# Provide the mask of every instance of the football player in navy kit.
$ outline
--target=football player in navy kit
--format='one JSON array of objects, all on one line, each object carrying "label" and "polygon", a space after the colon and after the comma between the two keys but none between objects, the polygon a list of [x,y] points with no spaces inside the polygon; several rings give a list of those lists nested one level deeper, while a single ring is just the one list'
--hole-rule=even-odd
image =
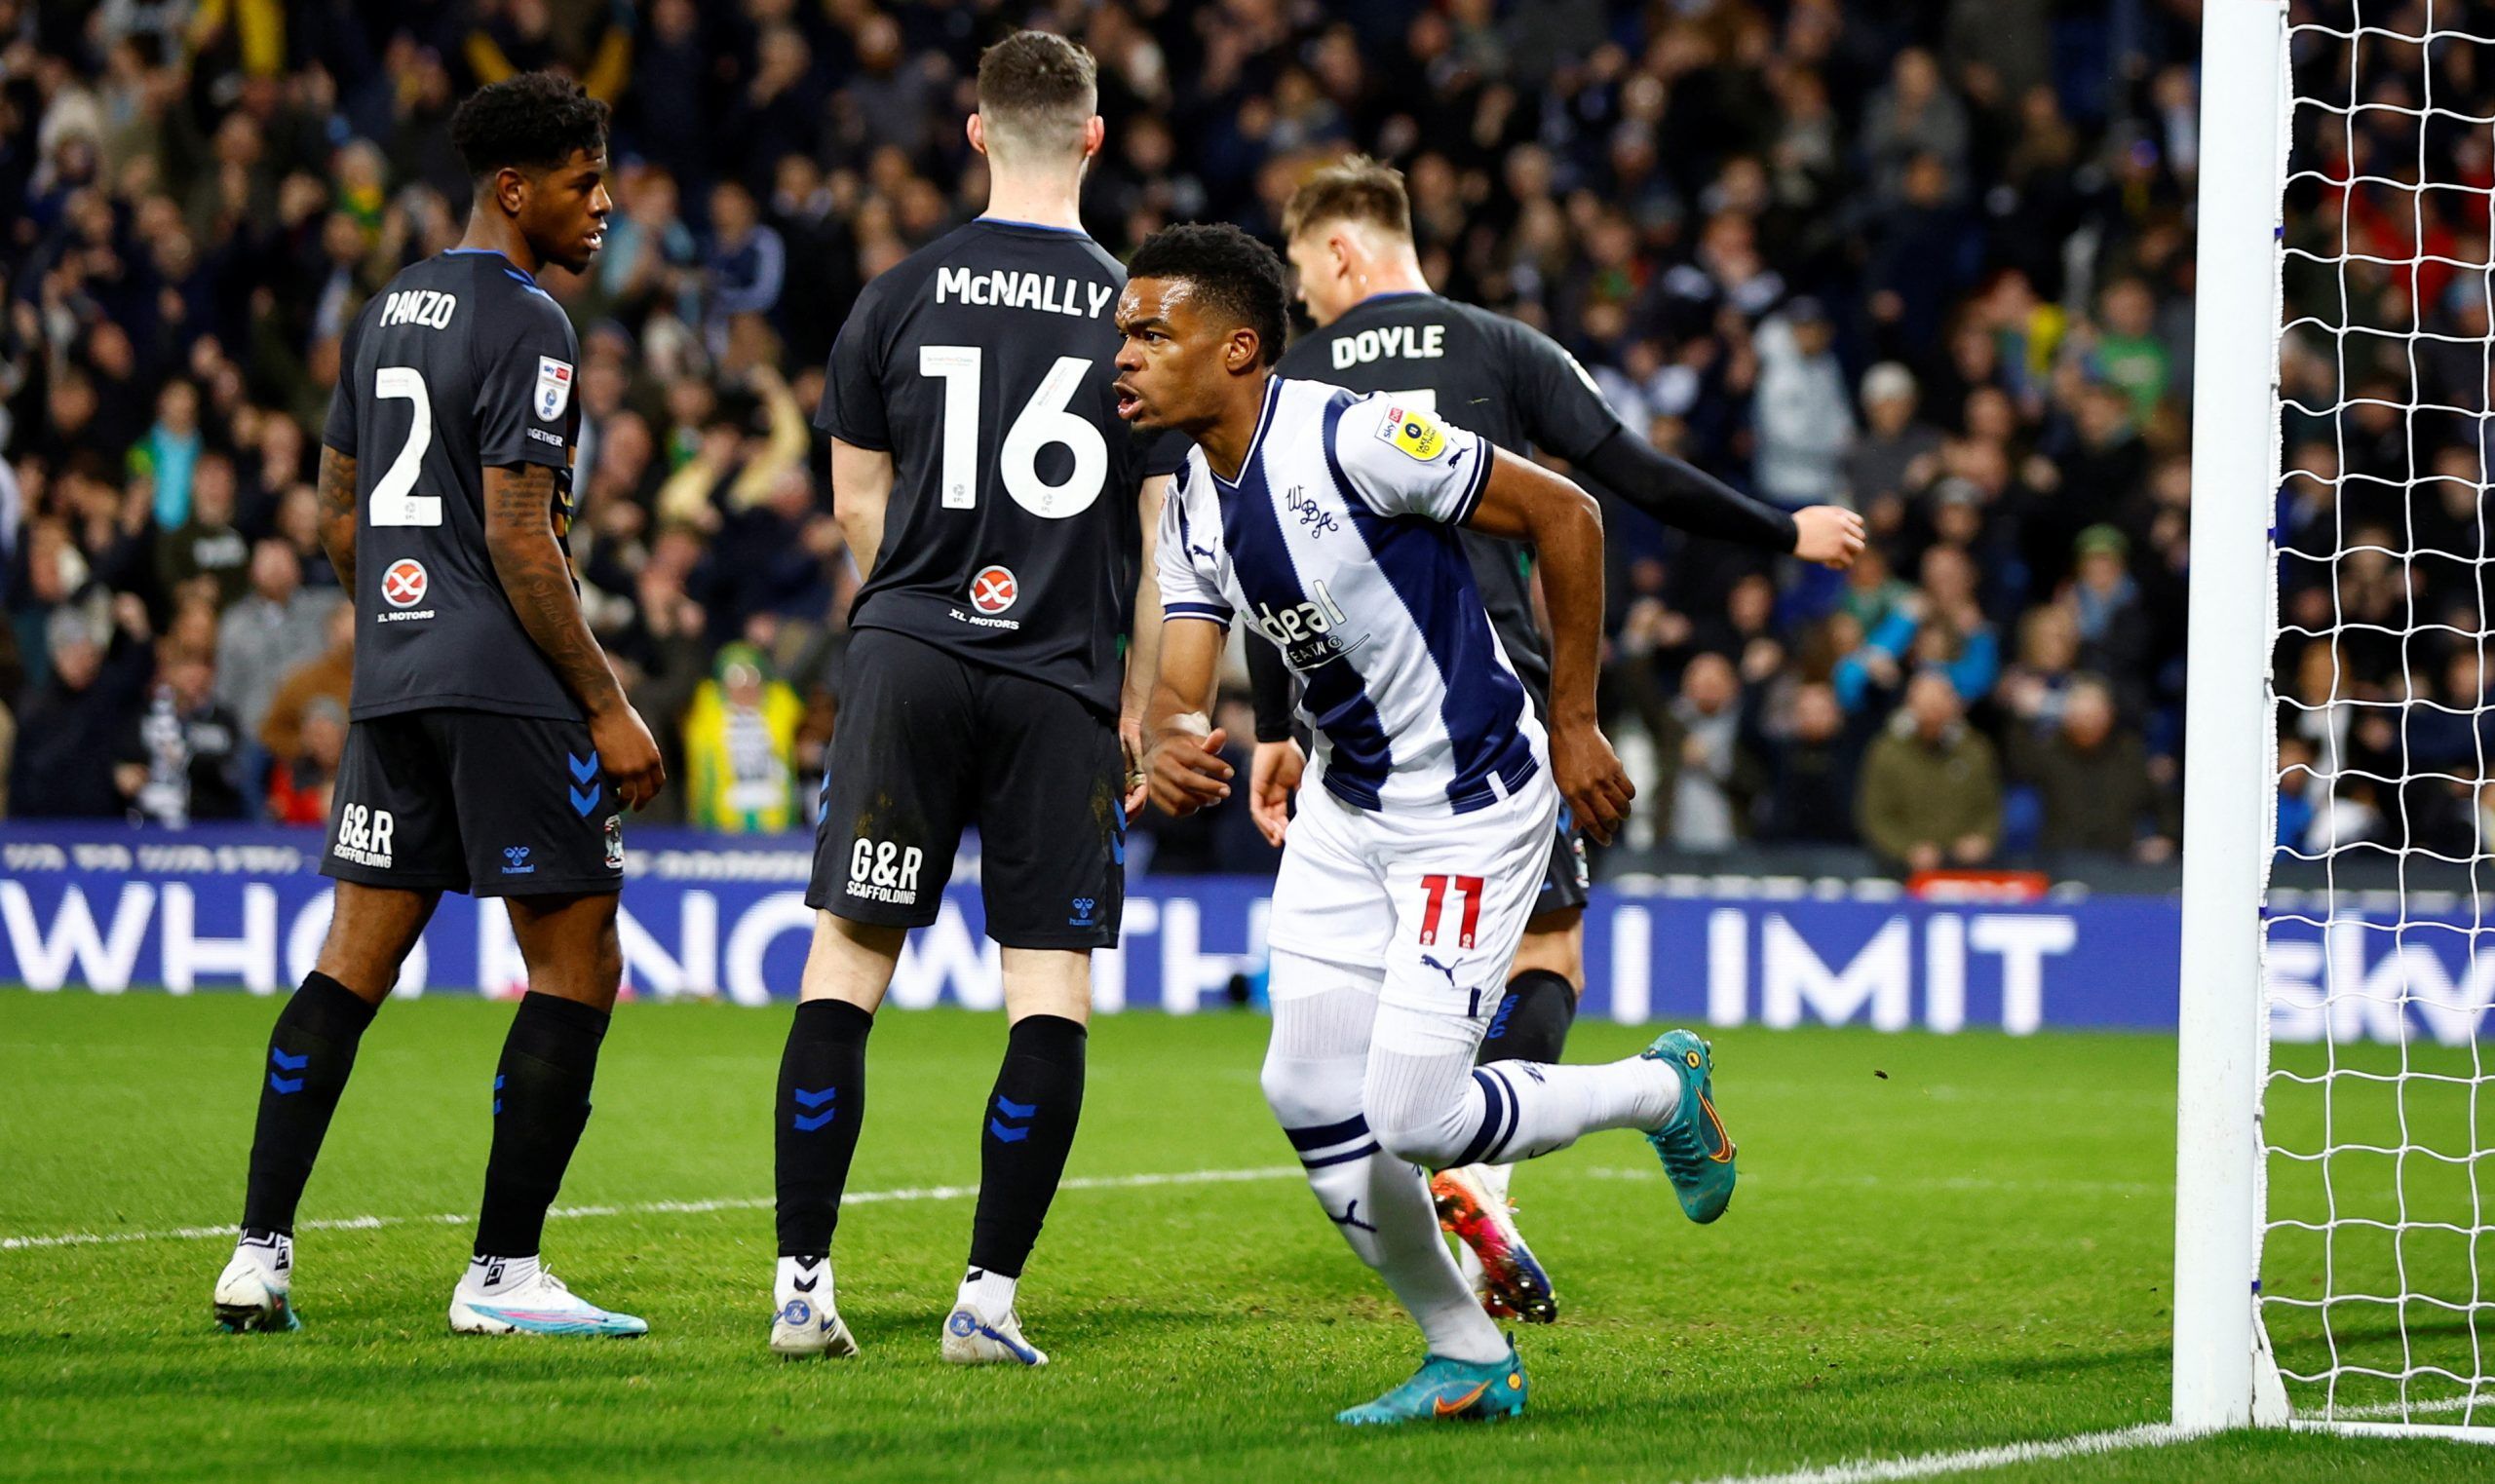
[{"label": "football player in navy kit", "polygon": [[642,805],[665,781],[660,755],[583,618],[569,559],[577,344],[566,315],[536,282],[546,264],[581,272],[600,246],[607,214],[605,107],[561,76],[537,72],[481,89],[455,113],[450,132],[475,183],[461,246],[404,269],[365,305],[346,333],[321,458],[322,541],[357,611],[351,725],[321,864],[339,884],[319,963],[280,1013],[263,1066],[242,1237],[214,1293],[214,1314],[227,1330],[291,1330],[292,1232],[299,1199],[367,1027],[444,891],[503,896],[529,974],[490,1089],[494,1132],[472,1260],[451,1296],[450,1326],[459,1333],[642,1334],[642,1320],[589,1305],[539,1265],[541,1228],[588,1118],[595,1060],[622,976],[615,917],[623,863],[621,811]]},{"label": "football player in navy kit", "polygon": [[1115,943],[1122,909],[1124,834],[1137,732],[1161,626],[1147,548],[1167,480],[1114,408],[1115,308],[1123,268],[1080,227],[1078,187],[1103,137],[1092,57],[1061,37],[1026,30],[983,53],[968,137],[991,171],[987,210],[877,277],[861,295],[835,341],[817,425],[830,436],[835,512],[862,569],[839,725],[830,746],[809,903],[820,910],[774,1107],[779,1246],[770,1348],[786,1356],[848,1355],[857,1344],[836,1313],[828,1254],[864,1112],[865,1042],[908,931],[936,921],[963,827],[979,828],[985,931],[1000,946],[1010,1030],[1003,1066],[978,1118],[983,1171],[965,1275],[940,1339],[945,1360],[1038,1366],[1048,1357],[1021,1337],[1015,1293],[1070,1151],[1083,1096],[1092,950]]},{"label": "football player in navy kit", "polygon": [[[1392,393],[1515,452],[1554,454],[1667,525],[1842,569],[1862,550],[1864,529],[1855,513],[1827,505],[1789,513],[1751,500],[1690,466],[1656,451],[1623,425],[1579,363],[1548,336],[1513,319],[1434,293],[1421,273],[1401,172],[1372,160],[1353,156],[1313,172],[1286,207],[1284,226],[1301,298],[1319,329],[1292,342],[1278,370],[1365,393]],[[1558,1061],[1582,981],[1582,919],[1589,882],[1577,831],[1563,815],[1540,895],[1511,973],[1507,995],[1480,1046],[1481,1061]],[[1508,1167],[1483,1164],[1443,1171],[1433,1185],[1444,1222],[1464,1242],[1465,1265],[1492,1313],[1548,1323],[1557,1312],[1549,1277],[1516,1229],[1507,1199]],[[1549,709],[1549,644],[1535,611],[1533,552],[1522,546],[1467,529],[1461,536],[1501,644],[1544,713]],[[1305,759],[1289,728],[1289,676],[1273,649],[1252,643],[1246,648],[1255,685],[1258,734],[1250,780],[1250,806],[1267,839],[1281,845]]]}]

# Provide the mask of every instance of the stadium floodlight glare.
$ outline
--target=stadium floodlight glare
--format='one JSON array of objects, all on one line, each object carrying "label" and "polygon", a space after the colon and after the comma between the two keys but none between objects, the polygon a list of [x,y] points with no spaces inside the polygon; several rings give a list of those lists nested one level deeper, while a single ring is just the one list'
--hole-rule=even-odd
[{"label": "stadium floodlight glare", "polygon": [[[2494,192],[2474,166],[2495,122],[2495,15],[2462,0],[2210,0],[2204,8],[2180,1031],[2172,1421],[2185,1429],[2260,1426],[2495,1440],[2495,1209],[2481,1181],[2495,1176],[2495,1084],[2480,1037],[2495,956],[2477,945],[2495,927],[2495,840],[2481,803],[2495,706],[2450,703],[2439,677],[2415,670],[2421,648],[2488,654],[2488,403],[2495,336],[2463,334],[2415,288],[2431,280],[2459,301],[2495,292],[2484,222]],[[2299,790],[2356,786],[2381,801],[2373,828],[2283,841],[2276,859],[2297,863],[2294,890],[2272,880],[2281,783]],[[2338,457],[2296,476],[2324,483],[2335,540],[2287,544],[2277,529],[2284,432],[2336,443]],[[2411,727],[2436,711],[2475,736],[2476,765],[2410,759]],[[2349,573],[2395,564],[2407,601],[2389,623],[2343,603]],[[2468,483],[2476,527],[2466,551],[2419,531],[2418,511],[2443,509],[2443,483]],[[2469,802],[2471,845],[2423,838],[2410,802],[2423,791]],[[2407,656],[2387,687],[2342,666],[2348,639]],[[2466,623],[2420,600],[2435,568],[2478,594]],[[2329,596],[2327,621],[2280,613],[2282,578]],[[2324,946],[2290,963],[2269,930],[2283,921],[2322,932]],[[2315,743],[2312,766],[2280,771],[2278,717]],[[2325,644],[2329,689],[2272,671]],[[2475,395],[2437,400],[2457,354],[2476,375]],[[2351,522],[2351,506],[2407,512],[2396,534]],[[2371,427],[2399,430],[2351,458],[2350,429],[2369,404]],[[2291,1020],[2317,1043],[2272,1047],[2271,1030]],[[2468,478],[2448,459],[2454,426],[2467,430]],[[2451,235],[2427,230],[2444,214],[2477,225]],[[2354,760],[2350,739],[2367,728],[2379,746]]]}]

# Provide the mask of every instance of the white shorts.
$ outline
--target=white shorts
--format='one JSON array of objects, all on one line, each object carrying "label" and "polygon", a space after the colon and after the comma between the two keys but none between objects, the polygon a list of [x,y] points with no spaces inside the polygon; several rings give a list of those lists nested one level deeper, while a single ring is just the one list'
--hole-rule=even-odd
[{"label": "white shorts", "polygon": [[1549,863],[1560,799],[1545,767],[1519,792],[1478,811],[1459,815],[1422,816],[1358,809],[1322,787],[1302,788],[1276,883],[1267,937],[1271,949],[1383,973],[1382,1003],[1484,1021],[1495,1011]]}]

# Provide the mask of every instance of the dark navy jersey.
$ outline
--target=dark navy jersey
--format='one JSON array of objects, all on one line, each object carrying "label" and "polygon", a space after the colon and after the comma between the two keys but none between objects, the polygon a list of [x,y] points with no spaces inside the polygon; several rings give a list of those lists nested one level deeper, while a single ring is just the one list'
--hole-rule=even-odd
[{"label": "dark navy jersey", "polygon": [[575,333],[559,305],[504,255],[489,249],[453,249],[406,268],[365,305],[345,335],[324,442],[357,460],[356,623],[352,715],[362,718],[431,707],[468,707],[519,715],[580,720],[579,707],[512,611],[486,546],[482,488],[485,469],[535,464],[555,470],[552,525],[566,548],[571,512],[571,465],[580,412],[572,393],[578,357]]},{"label": "dark navy jersey", "polygon": [[[1441,418],[1519,456],[1538,450],[1576,463],[1623,427],[1579,363],[1549,337],[1516,320],[1433,293],[1401,291],[1364,299],[1331,323],[1294,340],[1278,366],[1279,374],[1332,383],[1362,394],[1388,393],[1436,411]],[[1502,646],[1536,699],[1548,700],[1549,647],[1533,612],[1529,554],[1522,546],[1467,529],[1460,534]]]},{"label": "dark navy jersey", "polygon": [[1139,538],[1135,496],[1144,477],[1175,469],[1186,445],[1139,439],[1114,410],[1115,301],[1126,280],[1121,264],[1084,233],[981,217],[950,233],[875,278],[861,295],[832,349],[817,427],[845,443],[890,453],[896,469],[878,553],[851,612],[851,627],[889,628],[979,664],[1031,675],[1114,713],[1119,697],[1118,638],[1127,628]]}]

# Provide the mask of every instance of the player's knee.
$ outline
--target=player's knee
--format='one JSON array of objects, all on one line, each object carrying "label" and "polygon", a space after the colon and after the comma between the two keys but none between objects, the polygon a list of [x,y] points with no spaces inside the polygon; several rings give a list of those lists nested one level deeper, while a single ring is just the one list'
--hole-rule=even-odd
[{"label": "player's knee", "polygon": [[1313,1130],[1336,1125],[1360,1113],[1361,1087],[1357,1063],[1352,1063],[1348,1078],[1323,1060],[1268,1054],[1260,1071],[1260,1086],[1281,1126],[1286,1131]]},{"label": "player's knee", "polygon": [[1473,1131],[1464,1099],[1391,1095],[1369,1108],[1371,1130],[1381,1147],[1395,1158],[1432,1169],[1440,1168],[1456,1163]]}]

